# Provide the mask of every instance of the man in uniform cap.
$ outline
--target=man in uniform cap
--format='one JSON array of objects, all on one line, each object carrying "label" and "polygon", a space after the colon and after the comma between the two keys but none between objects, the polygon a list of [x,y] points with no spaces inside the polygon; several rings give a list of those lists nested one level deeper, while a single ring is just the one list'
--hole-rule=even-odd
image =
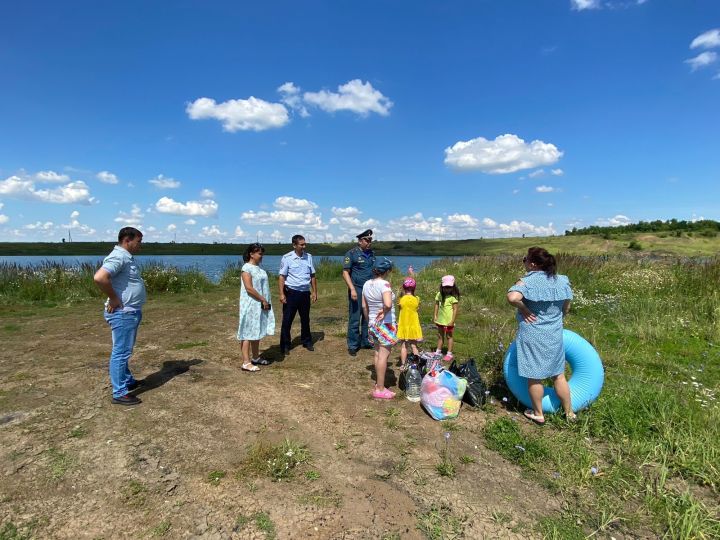
[{"label": "man in uniform cap", "polygon": [[343,265],[343,278],[348,288],[348,294],[349,316],[347,334],[347,340],[348,352],[351,356],[355,356],[360,348],[373,348],[368,339],[368,321],[364,317],[362,311],[362,290],[364,283],[373,277],[373,267],[375,260],[375,256],[371,247],[373,230],[367,229],[356,236],[359,244],[346,253]]}]

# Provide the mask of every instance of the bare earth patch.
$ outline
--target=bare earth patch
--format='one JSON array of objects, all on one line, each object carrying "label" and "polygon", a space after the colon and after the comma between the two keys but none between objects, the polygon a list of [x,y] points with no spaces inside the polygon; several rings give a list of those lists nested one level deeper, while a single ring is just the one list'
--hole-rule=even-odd
[{"label": "bare earth patch", "polygon": [[[372,351],[361,351],[355,359],[346,355],[343,318],[320,302],[313,310],[313,331],[318,341],[312,354],[298,345],[287,358],[255,374],[241,372],[236,329],[237,297],[214,291],[206,295],[153,298],[146,307],[132,364],[135,374],[150,384],[139,392],[143,405],[127,408],[111,404],[107,368],[111,337],[96,303],[36,310],[34,317],[17,317],[22,308],[2,314],[0,323],[19,327],[0,331],[3,343],[0,363],[0,521],[38,538],[412,538],[534,538],[538,519],[558,511],[561,502],[481,443],[485,413],[464,408],[452,428],[448,452],[455,469],[454,477],[441,476],[437,469],[447,427],[429,418],[419,406],[399,397],[388,403],[370,399]],[[288,476],[276,482],[261,466],[247,467],[254,444],[281,445],[286,439],[306,448],[310,460],[298,463]],[[278,359],[279,335],[260,342],[266,358]]]}]

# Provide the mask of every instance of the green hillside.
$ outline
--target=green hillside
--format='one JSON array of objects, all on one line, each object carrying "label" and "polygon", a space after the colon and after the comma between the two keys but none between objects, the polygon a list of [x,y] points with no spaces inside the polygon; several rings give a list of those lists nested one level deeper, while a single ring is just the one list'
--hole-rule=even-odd
[{"label": "green hillside", "polygon": [[[582,255],[627,253],[688,256],[715,256],[720,250],[720,237],[693,233],[661,233],[634,233],[515,238],[430,241],[426,240],[408,241],[377,242],[373,245],[376,252],[390,255],[419,256],[456,256],[494,254],[520,254],[533,245],[543,246],[550,251]],[[113,243],[109,242],[37,243],[17,243],[5,242],[0,244],[0,256],[27,255],[44,256],[105,255],[112,249]],[[166,243],[148,243],[143,244],[143,253],[149,255],[236,255],[242,253],[246,244]],[[342,255],[354,244],[309,244],[309,251],[317,256]],[[290,249],[289,243],[277,244],[265,244],[267,254],[279,256]]]}]

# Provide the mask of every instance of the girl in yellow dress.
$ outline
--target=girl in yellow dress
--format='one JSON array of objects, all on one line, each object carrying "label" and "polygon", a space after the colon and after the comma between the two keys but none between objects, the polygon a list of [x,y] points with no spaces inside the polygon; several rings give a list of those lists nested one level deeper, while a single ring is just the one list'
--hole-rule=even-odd
[{"label": "girl in yellow dress", "polygon": [[422,330],[420,324],[418,310],[420,301],[419,297],[415,296],[416,282],[412,277],[408,277],[403,282],[403,290],[399,302],[400,310],[397,336],[401,343],[401,369],[405,369],[408,351],[408,344],[411,348],[413,354],[418,355],[417,342],[423,340]]}]

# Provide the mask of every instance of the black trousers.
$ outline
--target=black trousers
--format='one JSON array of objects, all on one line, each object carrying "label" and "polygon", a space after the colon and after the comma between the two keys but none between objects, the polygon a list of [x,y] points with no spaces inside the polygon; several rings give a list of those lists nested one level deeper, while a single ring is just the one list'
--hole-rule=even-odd
[{"label": "black trousers", "polygon": [[281,349],[289,349],[291,344],[290,330],[296,314],[299,313],[301,324],[301,341],[304,346],[310,345],[312,341],[309,318],[310,314],[311,299],[311,295],[310,291],[302,292],[285,287],[286,302],[283,306],[282,314],[283,313],[281,330],[280,345]]}]

